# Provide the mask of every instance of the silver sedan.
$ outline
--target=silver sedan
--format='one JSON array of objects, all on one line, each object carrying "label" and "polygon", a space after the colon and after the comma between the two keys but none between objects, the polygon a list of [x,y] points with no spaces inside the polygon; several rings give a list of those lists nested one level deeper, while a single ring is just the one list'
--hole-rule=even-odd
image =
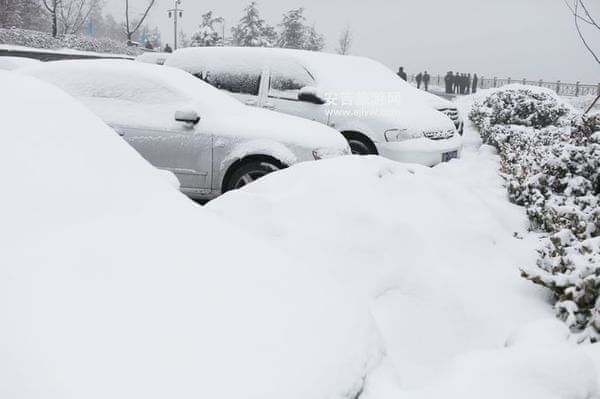
[{"label": "silver sedan", "polygon": [[58,86],[85,104],[137,150],[145,158],[156,167],[173,172],[179,180],[182,192],[195,199],[211,199],[229,190],[239,188],[271,172],[300,162],[349,154],[349,147],[344,137],[335,130],[323,125],[299,118],[245,106],[234,99],[187,73],[173,68],[118,60],[53,61],[20,71]]}]

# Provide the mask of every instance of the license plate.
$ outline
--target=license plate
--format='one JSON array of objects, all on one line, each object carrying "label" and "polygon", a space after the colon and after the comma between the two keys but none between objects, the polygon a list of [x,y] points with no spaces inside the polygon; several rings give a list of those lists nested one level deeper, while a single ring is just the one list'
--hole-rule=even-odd
[{"label": "license plate", "polygon": [[448,162],[453,159],[458,158],[458,151],[454,151],[450,152],[447,152],[442,154],[442,162]]}]

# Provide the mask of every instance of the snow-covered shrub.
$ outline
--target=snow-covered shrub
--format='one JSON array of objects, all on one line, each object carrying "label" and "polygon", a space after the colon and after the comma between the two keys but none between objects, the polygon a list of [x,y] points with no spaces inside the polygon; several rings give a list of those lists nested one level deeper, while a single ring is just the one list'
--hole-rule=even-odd
[{"label": "snow-covered shrub", "polygon": [[502,159],[501,164],[510,200],[526,208],[532,229],[545,233],[537,266],[521,269],[525,278],[551,289],[555,293],[557,314],[573,330],[581,333],[581,340],[600,340],[600,115],[585,116],[576,114],[555,95],[535,88],[510,87],[494,91],[474,104],[469,117],[479,129],[485,142],[497,148]]},{"label": "snow-covered shrub", "polygon": [[493,125],[518,125],[539,128],[559,124],[560,119],[568,115],[570,110],[552,91],[515,85],[502,90],[498,90],[485,97],[471,113],[471,118],[476,125],[480,125],[485,121]]},{"label": "snow-covered shrub", "polygon": [[140,50],[134,47],[127,46],[123,41],[123,43],[110,39],[99,39],[87,36],[75,35],[64,35],[53,38],[49,33],[21,29],[11,28],[9,29],[0,29],[0,44],[16,45],[40,49],[47,49],[56,50],[66,48],[83,51],[89,51],[101,53],[122,54],[135,56],[141,54]]}]

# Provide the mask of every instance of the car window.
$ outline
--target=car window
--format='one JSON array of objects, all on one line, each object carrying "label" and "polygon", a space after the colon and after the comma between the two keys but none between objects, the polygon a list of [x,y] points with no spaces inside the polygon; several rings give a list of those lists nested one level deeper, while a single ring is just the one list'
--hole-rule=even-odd
[{"label": "car window", "polygon": [[292,62],[286,62],[280,61],[272,65],[269,86],[269,91],[268,96],[272,98],[277,98],[289,100],[297,100],[299,91],[303,88],[309,86],[315,86],[315,80],[308,70],[298,63]]},{"label": "car window", "polygon": [[258,68],[237,67],[233,66],[207,67],[204,71],[195,73],[194,76],[199,78],[217,88],[231,93],[253,95],[258,95],[261,81],[262,69]]}]

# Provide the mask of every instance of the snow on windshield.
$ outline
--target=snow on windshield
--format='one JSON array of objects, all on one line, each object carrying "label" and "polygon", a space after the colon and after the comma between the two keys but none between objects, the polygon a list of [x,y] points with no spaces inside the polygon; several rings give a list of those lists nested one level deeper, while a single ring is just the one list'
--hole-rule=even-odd
[{"label": "snow on windshield", "polygon": [[121,60],[86,60],[82,61],[63,61],[51,62],[38,66],[24,69],[23,72],[39,77],[60,87],[75,97],[105,98],[129,101],[146,104],[194,103],[203,108],[239,107],[239,103],[208,85],[179,70],[161,66]]}]

